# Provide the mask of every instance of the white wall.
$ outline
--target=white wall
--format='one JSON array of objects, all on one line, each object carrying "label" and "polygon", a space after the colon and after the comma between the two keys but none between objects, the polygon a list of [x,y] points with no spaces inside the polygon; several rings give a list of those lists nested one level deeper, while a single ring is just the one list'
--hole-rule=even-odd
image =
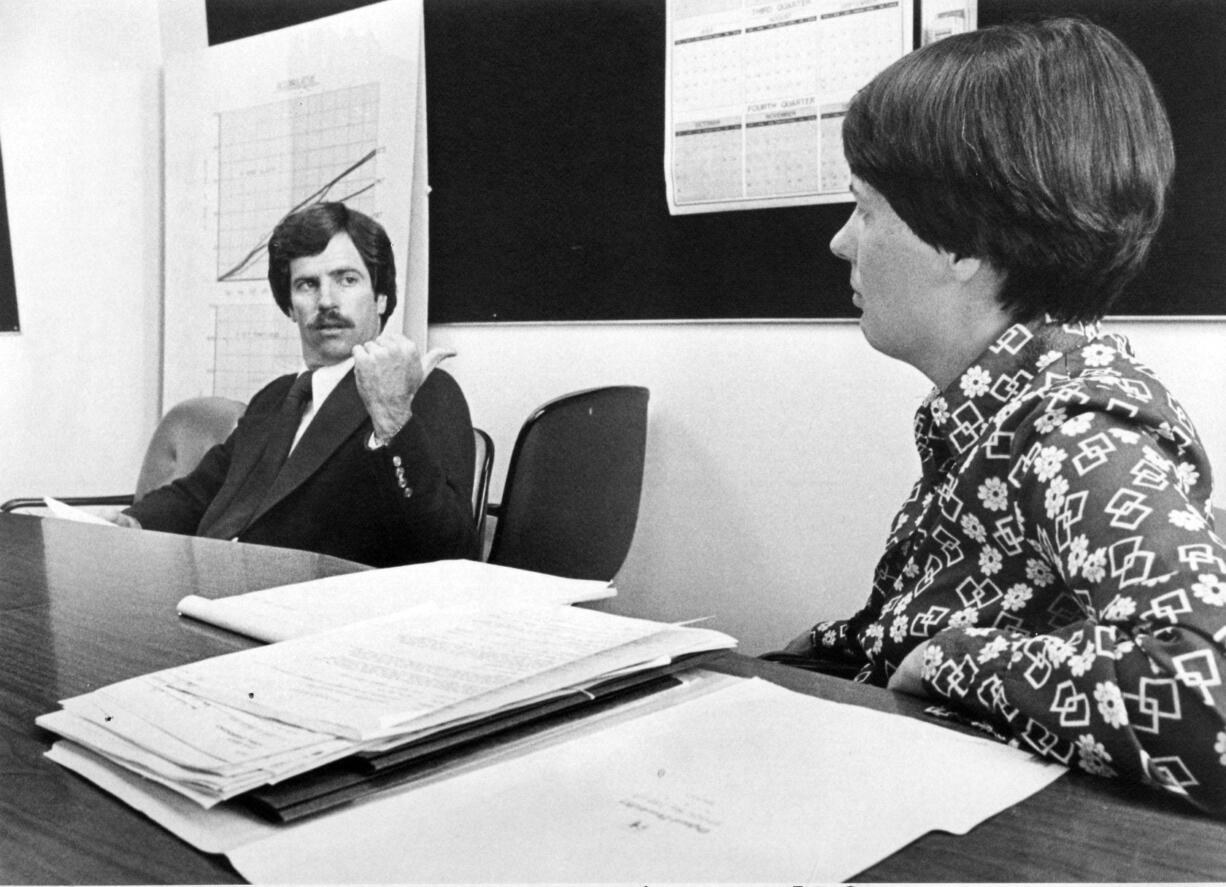
[{"label": "white wall", "polygon": [[130,491],[157,414],[161,274],[160,243],[161,169],[158,17],[154,0],[5,0],[0,5],[0,128],[21,332],[0,338],[0,500],[27,494],[117,493]]},{"label": "white wall", "polygon": [[[889,523],[919,470],[910,432],[913,413],[930,385],[919,373],[870,350],[853,322],[792,324],[452,325],[431,327],[431,345],[449,345],[460,353],[446,365],[468,395],[475,422],[494,436],[497,452],[492,498],[497,501],[514,438],[524,418],[539,404],[566,391],[606,384],[643,384],[652,390],[644,493],[634,545],[617,581],[619,596],[608,609],[672,621],[711,615],[710,625],[735,635],[749,654],[777,648],[818,619],[848,615],[864,602]],[[1208,443],[1213,464],[1226,473],[1226,322],[1109,323],[1128,336],[1184,402]]]}]

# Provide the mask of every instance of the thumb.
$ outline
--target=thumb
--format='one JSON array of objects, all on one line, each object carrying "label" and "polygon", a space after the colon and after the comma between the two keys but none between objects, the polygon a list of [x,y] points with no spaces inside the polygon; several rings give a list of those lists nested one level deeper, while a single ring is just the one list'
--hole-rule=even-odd
[{"label": "thumb", "polygon": [[445,359],[455,356],[457,352],[453,349],[445,348],[435,348],[428,351],[424,356],[422,360],[423,372],[423,378],[431,372]]}]

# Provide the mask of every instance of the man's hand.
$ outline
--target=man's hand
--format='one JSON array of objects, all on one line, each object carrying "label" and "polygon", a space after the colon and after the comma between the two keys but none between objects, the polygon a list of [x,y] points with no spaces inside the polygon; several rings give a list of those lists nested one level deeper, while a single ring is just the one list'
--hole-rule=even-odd
[{"label": "man's hand", "polygon": [[135,518],[123,513],[118,513],[109,518],[115,526],[130,529],[142,529],[141,524]]},{"label": "man's hand", "polygon": [[927,697],[923,684],[922,677],[925,654],[929,643],[925,641],[911,650],[888,681],[887,685],[888,689],[921,697]]},{"label": "man's hand", "polygon": [[413,398],[429,373],[443,360],[456,354],[452,349],[431,349],[423,358],[412,341],[400,333],[385,331],[375,339],[353,347],[357,388],[371,418],[376,436],[385,442],[395,436],[411,418]]}]

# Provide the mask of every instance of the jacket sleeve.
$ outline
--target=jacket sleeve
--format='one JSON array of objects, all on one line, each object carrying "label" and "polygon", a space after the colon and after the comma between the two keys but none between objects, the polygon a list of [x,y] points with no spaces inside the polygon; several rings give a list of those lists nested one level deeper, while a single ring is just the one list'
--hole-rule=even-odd
[{"label": "jacket sleeve", "polygon": [[1142,418],[1108,398],[1092,410],[1052,409],[1019,427],[1008,481],[1022,535],[1051,569],[1037,572],[1027,594],[1056,601],[1064,596],[1049,593],[1062,584],[1076,602],[1064,628],[1041,636],[999,628],[949,628],[934,636],[926,649],[923,673],[926,690],[974,716],[983,717],[1033,751],[1089,772],[1157,783],[1218,814],[1226,813],[1226,657],[1226,550],[1211,524],[1209,467],[1200,444],[1184,426],[1157,416]]},{"label": "jacket sleeve", "polygon": [[455,476],[460,469],[452,460],[441,459],[427,425],[414,416],[387,446],[369,452],[367,461],[380,497],[378,509],[390,537],[399,541],[400,550],[405,558],[421,561],[449,558],[471,558],[477,554],[477,542],[471,504],[463,479]]},{"label": "jacket sleeve", "polygon": [[143,529],[155,530],[188,535],[194,534],[205,511],[224,482],[230,462],[236,432],[232,432],[226,441],[213,447],[206,453],[197,467],[187,475],[148,493],[124,512],[139,521]]}]

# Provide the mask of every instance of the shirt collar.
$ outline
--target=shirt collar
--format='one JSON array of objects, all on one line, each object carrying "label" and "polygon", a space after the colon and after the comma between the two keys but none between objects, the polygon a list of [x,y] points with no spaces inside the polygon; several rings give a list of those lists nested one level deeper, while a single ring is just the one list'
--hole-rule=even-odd
[{"label": "shirt collar", "polygon": [[311,411],[313,412],[324,402],[354,365],[354,359],[350,357],[338,363],[317,368],[312,374],[312,392]]},{"label": "shirt collar", "polygon": [[950,457],[962,454],[979,439],[988,423],[1038,375],[1069,375],[1072,353],[1103,336],[1098,324],[1057,324],[1049,318],[1010,326],[952,383],[943,390],[933,389],[915,414],[915,438],[925,470],[936,469]]}]

